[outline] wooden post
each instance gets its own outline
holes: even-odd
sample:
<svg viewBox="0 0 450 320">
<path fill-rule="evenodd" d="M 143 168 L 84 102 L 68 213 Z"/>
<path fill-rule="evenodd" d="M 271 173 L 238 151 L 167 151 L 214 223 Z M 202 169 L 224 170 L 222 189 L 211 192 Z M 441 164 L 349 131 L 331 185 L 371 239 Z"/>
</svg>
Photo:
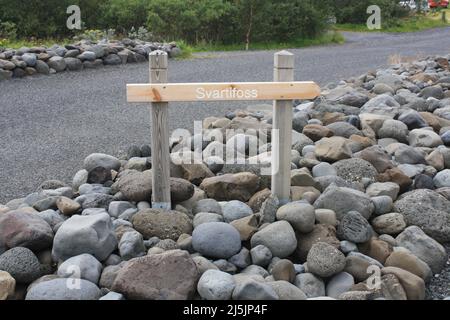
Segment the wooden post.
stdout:
<svg viewBox="0 0 450 320">
<path fill-rule="evenodd" d="M 168 102 L 152 103 L 152 108 L 151 112 L 152 116 L 152 208 L 158 208 L 166 210 L 171 210 L 170 183 L 170 161 L 169 138 L 168 107 Z M 166 52 L 158 50 L 150 53 L 149 57 L 150 67 L 150 83 L 168 83 L 168 56 Z"/>
<path fill-rule="evenodd" d="M 290 183 L 291 161 L 292 137 L 292 100 L 275 100 L 273 110 L 273 129 L 278 131 L 278 139 L 272 142 L 272 194 L 277 196 L 281 204 L 285 204 L 290 201 Z M 294 55 L 287 51 L 282 51 L 275 54 L 274 61 L 274 81 L 283 82 L 294 81 Z"/>
</svg>

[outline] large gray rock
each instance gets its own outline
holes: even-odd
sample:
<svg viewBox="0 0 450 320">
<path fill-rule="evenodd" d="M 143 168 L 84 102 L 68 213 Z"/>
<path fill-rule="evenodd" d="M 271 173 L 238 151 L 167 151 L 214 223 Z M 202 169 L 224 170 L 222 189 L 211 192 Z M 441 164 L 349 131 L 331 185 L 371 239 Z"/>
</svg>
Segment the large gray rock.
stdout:
<svg viewBox="0 0 450 320">
<path fill-rule="evenodd" d="M 350 138 L 350 136 L 355 135 L 362 135 L 361 131 L 359 130 L 348 122 L 335 122 L 327 126 L 333 133 L 335 137 L 336 136 L 347 138 Z"/>
<path fill-rule="evenodd" d="M 0 255 L 0 270 L 8 272 L 16 281 L 18 283 L 28 284 L 39 278 L 42 274 L 42 270 L 41 265 L 38 259 L 32 251 L 27 248 L 21 247 L 17 247 L 9 250 Z"/>
<path fill-rule="evenodd" d="M 89 281 L 95 284 L 98 284 L 102 270 L 102 265 L 96 258 L 89 254 L 82 254 L 68 259 L 59 266 L 57 273 L 59 277 L 64 278 L 69 278 L 84 279 Z"/>
<path fill-rule="evenodd" d="M 408 133 L 409 133 L 407 125 L 400 121 L 391 119 L 387 119 L 389 120 L 384 121 L 382 126 L 378 132 L 378 138 L 382 139 L 383 138 L 392 138 L 397 140 L 400 142 L 406 142 Z"/>
<path fill-rule="evenodd" d="M 201 199 L 195 203 L 192 210 L 193 214 L 196 214 L 202 212 L 214 213 L 218 214 L 222 214 L 222 209 L 220 205 L 216 200 L 212 199 Z"/>
<path fill-rule="evenodd" d="M 223 206 L 222 211 L 225 222 L 229 223 L 235 220 L 236 220 L 252 215 L 253 213 L 252 209 L 246 204 L 240 201 L 236 200 L 233 200 L 228 202 Z"/>
<path fill-rule="evenodd" d="M 278 209 L 276 214 L 277 220 L 284 220 L 289 222 L 297 232 L 308 233 L 312 231 L 315 223 L 315 210 L 313 206 L 307 203 L 301 202 L 293 202 L 287 204 L 283 206 Z"/>
<path fill-rule="evenodd" d="M 326 292 L 327 296 L 338 299 L 337 298 L 343 293 L 351 290 L 351 288 L 355 283 L 353 276 L 346 272 L 341 272 L 332 277 L 328 282 L 326 288 Z"/>
<path fill-rule="evenodd" d="M 49 67 L 53 69 L 57 72 L 61 72 L 65 70 L 66 68 L 66 63 L 64 59 L 64 58 L 57 56 L 53 56 L 55 57 L 51 57 L 48 62 Z"/>
<path fill-rule="evenodd" d="M 340 272 L 344 269 L 345 265 L 345 255 L 333 246 L 327 243 L 323 242 L 319 242 L 313 245 L 307 257 L 307 265 L 308 271 L 312 273 L 321 277 L 329 277 L 336 274 Z"/>
<path fill-rule="evenodd" d="M 192 236 L 192 243 L 194 250 L 205 256 L 220 259 L 227 259 L 239 252 L 241 248 L 240 234 L 234 227 L 226 223 L 220 222 L 211 222 L 202 224 L 194 229 Z"/>
<path fill-rule="evenodd" d="M 251 256 L 251 259 L 254 265 L 256 265 L 264 267 L 268 266 L 272 259 L 272 254 L 270 250 L 270 249 L 265 246 L 261 245 L 257 245 L 256 247 L 252 248 L 250 252 Z"/>
<path fill-rule="evenodd" d="M 427 234 L 438 241 L 445 242 L 450 241 L 450 202 L 446 198 L 434 191 L 423 189 L 419 189 L 403 194 L 394 204 L 395 211 L 400 213 L 404 216 L 408 226 L 418 226 Z"/>
<path fill-rule="evenodd" d="M 106 212 L 94 215 L 86 216 L 73 216 L 62 224 L 56 233 L 52 253 L 57 260 L 65 260 L 71 257 L 86 253 L 91 254 L 101 261 L 105 260 L 117 247 L 117 239 L 109 216 Z"/>
<path fill-rule="evenodd" d="M 278 300 L 279 297 L 273 288 L 268 284 L 260 282 L 253 280 L 245 280 L 241 282 L 238 282 L 233 292 L 232 296 L 233 300 Z"/>
<path fill-rule="evenodd" d="M 150 201 L 152 193 L 152 174 L 151 170 L 140 172 L 131 170 L 119 179 L 112 187 L 113 189 L 121 192 L 127 200 L 138 202 L 143 201 Z M 186 180 L 178 178 L 170 178 L 170 186 L 171 198 L 173 202 L 181 202 L 190 199 L 194 194 L 195 190 L 193 184 Z"/>
<path fill-rule="evenodd" d="M 205 212 L 201 212 L 196 214 L 193 220 L 193 224 L 194 228 L 195 228 L 204 223 L 215 222 L 223 222 L 224 220 L 222 215 L 214 213 Z"/>
<path fill-rule="evenodd" d="M 128 260 L 145 255 L 146 251 L 142 235 L 136 231 L 128 231 L 123 234 L 121 238 L 118 246 L 120 255 L 124 260 Z"/>
<path fill-rule="evenodd" d="M 37 57 L 36 54 L 32 53 L 26 53 L 21 56 L 23 62 L 24 61 L 27 65 L 27 66 L 31 67 L 35 67 L 37 61 Z"/>
<path fill-rule="evenodd" d="M 98 300 L 101 295 L 100 289 L 96 285 L 89 281 L 81 279 L 52 279 L 54 280 L 45 281 L 34 285 L 28 292 L 26 296 L 26 300 Z"/>
<path fill-rule="evenodd" d="M 431 269 L 435 273 L 440 273 L 444 267 L 447 260 L 447 255 L 444 247 L 436 241 L 427 235 L 417 226 L 410 226 L 397 236 L 396 241 L 399 246 L 407 248 L 412 253 L 425 262 Z"/>
<path fill-rule="evenodd" d="M 119 55 L 115 54 L 110 54 L 103 59 L 103 63 L 106 65 L 118 65 L 122 64 L 122 60 Z"/>
<path fill-rule="evenodd" d="M 118 171 L 121 165 L 120 161 L 116 158 L 112 156 L 104 154 L 98 153 L 93 153 L 84 159 L 84 167 L 87 171 L 91 171 L 98 167 L 102 167 L 107 169 L 112 170 Z"/>
<path fill-rule="evenodd" d="M 415 129 L 410 132 L 408 138 L 409 144 L 414 147 L 431 147 L 429 148 L 440 146 L 438 145 L 443 145 L 443 143 L 439 135 L 434 132 L 430 130 L 422 129 Z"/>
<path fill-rule="evenodd" d="M 36 214 L 26 212 L 20 210 L 10 211 L 0 215 L 0 253 L 10 248 L 19 247 L 25 247 L 34 250 L 40 250 L 45 249 L 51 246 L 53 239 L 53 232 L 49 224 L 43 219 Z"/>
<path fill-rule="evenodd" d="M 450 187 L 450 169 L 446 169 L 436 174 L 436 175 L 433 180 L 434 184 L 436 187 L 437 188 L 441 188 Z"/>
<path fill-rule="evenodd" d="M 188 252 L 179 250 L 172 250 L 157 254 L 153 254 L 130 260 L 119 272 L 112 288 L 113 291 L 123 294 L 127 299 L 146 300 L 184 300 L 191 299 L 195 291 L 199 275 L 196 264 L 190 256 Z"/>
<path fill-rule="evenodd" d="M 304 300 L 308 299 L 304 292 L 294 285 L 293 284 L 286 281 L 280 280 L 282 281 L 278 281 L 268 282 L 268 283 L 277 294 L 279 298 L 279 300 Z"/>
<path fill-rule="evenodd" d="M 80 71 L 83 67 L 82 61 L 78 59 L 73 57 L 64 58 L 64 61 L 65 59 L 67 69 L 71 71 Z"/>
<path fill-rule="evenodd" d="M 197 286 L 197 290 L 200 295 L 203 299 L 210 300 L 230 300 L 236 285 L 235 281 L 232 275 L 218 270 L 207 270 L 201 277 L 199 281 Z"/>
<path fill-rule="evenodd" d="M 110 195 L 102 193 L 87 193 L 89 194 L 82 195 L 75 199 L 75 201 L 79 203 L 83 209 L 96 208 L 100 208 L 107 209 L 112 201 L 114 200 L 114 197 Z"/>
<path fill-rule="evenodd" d="M 305 293 L 308 298 L 312 298 L 325 296 L 326 291 L 325 290 L 325 285 L 323 280 L 311 273 L 303 273 L 297 275 L 294 284 L 301 290 Z"/>
<path fill-rule="evenodd" d="M 263 245 L 267 247 L 271 252 L 274 257 L 283 258 L 287 257 L 292 254 L 295 250 L 297 246 L 297 241 L 294 230 L 290 224 L 286 221 L 277 221 L 267 226 L 253 235 L 251 239 L 251 247 L 253 248 L 259 245 Z"/>
<path fill-rule="evenodd" d="M 316 209 L 331 209 L 336 213 L 338 220 L 341 220 L 348 211 L 356 211 L 362 214 L 364 218 L 368 219 L 373 214 L 374 206 L 369 196 L 362 192 L 352 189 L 344 187 L 338 187 L 335 185 L 330 185 L 320 197 L 315 201 L 314 205 Z"/>
</svg>

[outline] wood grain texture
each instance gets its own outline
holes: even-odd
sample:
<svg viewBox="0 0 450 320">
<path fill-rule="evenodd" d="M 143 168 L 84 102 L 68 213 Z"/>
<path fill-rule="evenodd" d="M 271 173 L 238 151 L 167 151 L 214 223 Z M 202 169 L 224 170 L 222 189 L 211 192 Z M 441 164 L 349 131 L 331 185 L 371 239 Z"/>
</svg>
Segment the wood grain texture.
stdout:
<svg viewBox="0 0 450 320">
<path fill-rule="evenodd" d="M 169 138 L 168 107 L 168 102 L 158 102 L 152 104 L 151 112 L 152 116 L 152 207 L 168 210 L 171 210 L 170 183 L 170 161 Z M 168 80 L 168 73 L 167 69 L 168 63 L 168 58 L 167 53 L 160 51 L 154 51 L 149 55 L 150 67 L 150 83 L 166 83 Z"/>
<path fill-rule="evenodd" d="M 284 100 L 307 99 L 313 99 L 320 95 L 320 87 L 315 83 L 310 81 L 302 82 L 268 82 L 226 83 L 190 83 L 158 84 L 154 83 L 150 84 L 131 84 L 127 85 L 127 98 L 128 102 L 165 102 L 198 101 L 247 101 L 270 100 Z"/>
<path fill-rule="evenodd" d="M 272 135 L 279 139 L 272 139 L 272 185 L 271 189 L 272 193 L 277 196 L 281 204 L 286 204 L 290 199 L 290 183 L 291 161 L 292 133 L 292 122 L 293 104 L 292 100 L 280 100 L 274 101 L 273 108 L 273 129 L 278 130 L 278 134 Z M 287 81 L 293 81 L 294 77 L 294 55 L 286 51 L 275 53 L 274 64 L 274 80 L 282 82 Z"/>
</svg>

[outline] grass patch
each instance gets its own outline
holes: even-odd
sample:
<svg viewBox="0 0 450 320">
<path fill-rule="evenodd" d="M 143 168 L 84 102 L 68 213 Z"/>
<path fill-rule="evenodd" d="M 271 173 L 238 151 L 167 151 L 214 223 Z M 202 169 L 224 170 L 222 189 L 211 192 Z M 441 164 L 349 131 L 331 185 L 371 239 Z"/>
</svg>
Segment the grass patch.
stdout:
<svg viewBox="0 0 450 320">
<path fill-rule="evenodd" d="M 73 40 L 67 39 L 50 39 L 32 40 L 22 39 L 18 40 L 0 39 L 0 46 L 3 47 L 14 49 L 18 49 L 22 47 L 36 47 L 43 46 L 48 48 L 49 47 L 53 46 L 55 44 L 59 44 L 64 45 L 73 42 Z"/>
<path fill-rule="evenodd" d="M 442 13 L 438 12 L 432 12 L 428 14 L 424 15 L 416 15 L 389 23 L 387 27 L 383 27 L 379 30 L 369 30 L 365 24 L 340 24 L 336 25 L 336 29 L 340 31 L 367 32 L 387 32 L 394 33 L 413 32 L 425 30 L 442 27 L 450 26 L 450 11 L 448 11 L 447 16 L 447 22 L 441 21 Z"/>
<path fill-rule="evenodd" d="M 344 38 L 339 32 L 331 31 L 317 38 L 313 39 L 299 39 L 295 41 L 287 42 L 271 42 L 255 43 L 251 43 L 248 50 L 273 50 L 305 47 L 317 45 L 322 45 L 334 43 L 339 44 L 346 42 Z M 192 52 L 203 52 L 226 51 L 241 51 L 245 50 L 245 44 L 233 44 L 225 45 L 221 44 L 205 43 L 192 46 Z"/>
</svg>

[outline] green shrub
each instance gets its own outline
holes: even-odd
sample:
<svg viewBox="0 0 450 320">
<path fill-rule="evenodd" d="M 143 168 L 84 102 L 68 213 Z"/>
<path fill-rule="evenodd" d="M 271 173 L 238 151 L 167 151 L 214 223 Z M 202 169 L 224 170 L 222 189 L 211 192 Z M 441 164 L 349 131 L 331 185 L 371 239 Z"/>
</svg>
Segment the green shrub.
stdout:
<svg viewBox="0 0 450 320">
<path fill-rule="evenodd" d="M 13 40 L 17 38 L 17 28 L 15 24 L 15 23 L 7 21 L 3 22 L 0 19 L 0 39 L 2 38 L 9 39 Z"/>
</svg>

